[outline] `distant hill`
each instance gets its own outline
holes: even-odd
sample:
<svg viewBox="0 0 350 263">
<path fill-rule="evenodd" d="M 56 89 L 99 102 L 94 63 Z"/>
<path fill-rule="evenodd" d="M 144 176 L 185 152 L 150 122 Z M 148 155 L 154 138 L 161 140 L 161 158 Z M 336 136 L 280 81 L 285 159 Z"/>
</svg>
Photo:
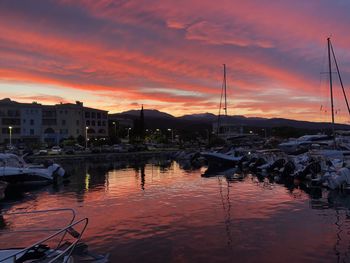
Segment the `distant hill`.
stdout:
<svg viewBox="0 0 350 263">
<path fill-rule="evenodd" d="M 167 113 L 163 112 L 153 109 L 144 109 L 144 115 L 149 117 L 156 118 L 169 118 L 174 119 L 175 117 Z M 140 115 L 140 110 L 130 110 L 121 113 L 111 114 L 114 116 L 126 115 L 130 116 L 134 116 L 139 117 Z"/>
<path fill-rule="evenodd" d="M 196 121 L 200 120 L 201 121 L 205 120 L 206 121 L 216 121 L 217 119 L 217 115 L 210 113 L 204 113 L 200 114 L 195 114 L 185 115 L 177 118 L 187 120 L 192 120 Z"/>
<path fill-rule="evenodd" d="M 217 121 L 218 117 L 217 115 L 211 113 L 193 114 L 186 115 L 179 117 L 175 117 L 170 114 L 155 110 L 145 109 L 144 114 L 147 128 L 164 128 L 187 129 L 210 129 L 213 123 Z M 291 127 L 301 129 L 307 129 L 314 130 L 327 129 L 331 128 L 331 123 L 302 121 L 280 118 L 272 118 L 248 117 L 237 115 L 232 116 L 228 116 L 227 120 L 238 126 L 249 127 L 274 128 L 275 127 Z M 140 110 L 130 110 L 122 113 L 110 114 L 113 116 L 134 119 L 140 118 Z M 336 124 L 336 129 L 350 129 L 350 126 L 345 124 Z"/>
</svg>

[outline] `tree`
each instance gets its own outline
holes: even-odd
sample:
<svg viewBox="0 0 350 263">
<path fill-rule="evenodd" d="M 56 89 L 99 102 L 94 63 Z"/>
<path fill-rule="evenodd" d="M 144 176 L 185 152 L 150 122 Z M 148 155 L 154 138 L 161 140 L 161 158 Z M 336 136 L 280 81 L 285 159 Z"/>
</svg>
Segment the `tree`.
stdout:
<svg viewBox="0 0 350 263">
<path fill-rule="evenodd" d="M 140 128 L 139 135 L 141 140 L 143 141 L 145 137 L 145 128 L 144 113 L 143 104 L 141 109 L 140 116 L 140 121 L 139 130 Z"/>
</svg>

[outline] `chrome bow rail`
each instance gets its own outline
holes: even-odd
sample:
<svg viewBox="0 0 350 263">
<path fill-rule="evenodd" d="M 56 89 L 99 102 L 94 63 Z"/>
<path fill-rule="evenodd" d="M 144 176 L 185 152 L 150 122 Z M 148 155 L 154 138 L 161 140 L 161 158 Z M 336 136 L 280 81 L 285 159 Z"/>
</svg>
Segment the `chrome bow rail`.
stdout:
<svg viewBox="0 0 350 263">
<path fill-rule="evenodd" d="M 79 220 L 75 221 L 76 215 L 75 211 L 72 209 L 52 209 L 48 210 L 42 210 L 26 212 L 16 212 L 3 214 L 2 216 L 30 215 L 35 214 L 58 212 L 68 212 L 72 214 L 68 224 L 60 228 L 36 228 L 20 230 L 6 231 L 0 231 L 0 235 L 3 235 L 7 233 L 19 233 L 24 232 L 28 233 L 41 232 L 54 232 L 47 237 L 46 237 L 25 248 L 17 249 L 0 259 L 0 262 L 22 262 L 21 259 L 33 252 L 38 250 L 38 248 L 46 248 L 45 253 L 34 262 L 43 262 L 47 263 L 62 262 L 66 263 L 70 261 L 71 255 L 81 238 L 88 224 L 88 218 L 83 218 Z M 51 242 L 58 243 L 54 246 L 49 248 L 45 243 Z M 62 237 L 56 242 L 55 238 L 62 236 Z M 73 227 L 79 227 L 79 232 Z"/>
</svg>

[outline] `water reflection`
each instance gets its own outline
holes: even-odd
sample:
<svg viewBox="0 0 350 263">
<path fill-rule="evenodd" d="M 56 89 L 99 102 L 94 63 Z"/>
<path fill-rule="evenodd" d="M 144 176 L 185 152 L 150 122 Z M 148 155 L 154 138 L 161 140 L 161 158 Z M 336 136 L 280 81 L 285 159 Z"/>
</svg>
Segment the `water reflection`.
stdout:
<svg viewBox="0 0 350 263">
<path fill-rule="evenodd" d="M 333 222 L 336 228 L 335 241 L 333 248 L 335 254 L 337 258 L 337 262 L 349 262 L 349 256 L 350 240 L 349 235 L 350 223 L 350 197 L 349 193 L 345 191 L 336 190 L 332 190 L 328 191 L 324 190 L 323 189 L 321 198 L 311 200 L 311 207 L 318 210 L 323 211 L 327 211 L 326 215 L 329 215 L 328 211 L 334 210 L 333 217 Z"/>
<path fill-rule="evenodd" d="M 140 182 L 141 190 L 145 191 L 145 166 L 146 164 L 144 163 L 139 164 L 141 165 L 136 165 L 134 168 L 135 172 L 135 176 L 138 181 L 139 175 L 140 177 Z"/>
<path fill-rule="evenodd" d="M 230 191 L 230 182 L 226 177 L 225 181 L 227 185 L 225 190 L 224 188 L 223 190 L 223 181 L 222 177 L 218 176 L 218 182 L 220 191 L 220 195 L 225 218 L 224 219 L 227 237 L 227 242 L 228 246 L 232 246 L 232 242 L 231 221 L 231 210 Z M 222 191 L 226 190 L 226 196 Z"/>
<path fill-rule="evenodd" d="M 49 186 L 25 193 L 23 198 L 6 200 L 2 203 L 5 210 L 36 210 L 57 207 L 70 207 L 76 209 L 81 217 L 86 216 L 91 220 L 85 238 L 90 245 L 104 251 L 111 253 L 111 259 L 123 262 L 279 262 L 349 262 L 350 228 L 349 221 L 350 197 L 348 193 L 311 187 L 296 181 L 275 182 L 270 178 L 241 173 L 235 169 L 229 169 L 218 171 L 209 171 L 205 168 L 184 170 L 180 164 L 166 160 L 153 159 L 145 162 L 90 163 L 82 162 L 69 162 L 61 164 L 73 175 L 68 184 L 55 187 Z"/>
</svg>

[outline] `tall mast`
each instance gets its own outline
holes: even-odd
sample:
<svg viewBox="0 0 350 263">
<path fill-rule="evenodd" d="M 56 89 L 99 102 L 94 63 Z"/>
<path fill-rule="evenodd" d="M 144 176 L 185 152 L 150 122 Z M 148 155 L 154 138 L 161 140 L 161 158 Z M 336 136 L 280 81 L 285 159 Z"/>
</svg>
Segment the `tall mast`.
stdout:
<svg viewBox="0 0 350 263">
<path fill-rule="evenodd" d="M 350 114 L 350 108 L 349 104 L 345 91 L 343 83 L 340 72 L 336 58 L 333 47 L 332 43 L 330 43 L 330 46 L 332 53 L 336 68 L 338 76 L 341 86 L 344 97 L 346 104 L 349 114 Z"/>
<path fill-rule="evenodd" d="M 226 64 L 223 64 L 224 68 L 224 88 L 225 108 L 224 107 L 225 111 L 225 116 L 227 116 L 227 90 L 226 75 Z"/>
<path fill-rule="evenodd" d="M 333 95 L 332 78 L 332 73 L 331 56 L 331 43 L 330 38 L 327 38 L 328 49 L 328 53 L 329 69 L 329 81 L 330 89 L 331 101 L 331 105 L 332 123 L 332 131 L 334 139 L 334 147 L 336 147 L 335 136 L 334 118 L 334 108 Z"/>
</svg>

